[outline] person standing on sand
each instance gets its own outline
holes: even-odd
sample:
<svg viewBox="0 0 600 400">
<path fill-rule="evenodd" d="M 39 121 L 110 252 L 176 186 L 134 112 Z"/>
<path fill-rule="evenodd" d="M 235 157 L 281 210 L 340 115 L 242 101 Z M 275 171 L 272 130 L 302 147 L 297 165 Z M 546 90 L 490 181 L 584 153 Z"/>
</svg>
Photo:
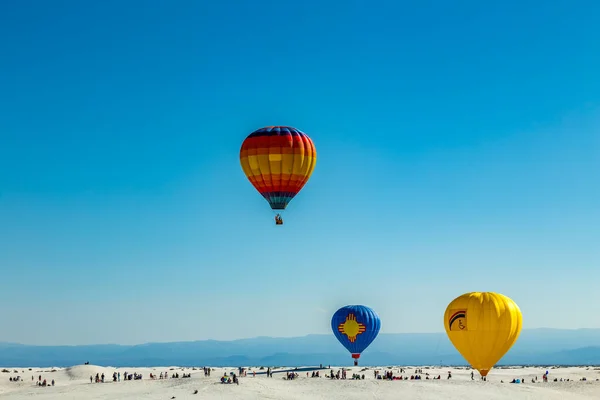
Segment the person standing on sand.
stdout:
<svg viewBox="0 0 600 400">
<path fill-rule="evenodd" d="M 471 371 L 471 379 L 474 380 L 474 371 Z"/>
</svg>

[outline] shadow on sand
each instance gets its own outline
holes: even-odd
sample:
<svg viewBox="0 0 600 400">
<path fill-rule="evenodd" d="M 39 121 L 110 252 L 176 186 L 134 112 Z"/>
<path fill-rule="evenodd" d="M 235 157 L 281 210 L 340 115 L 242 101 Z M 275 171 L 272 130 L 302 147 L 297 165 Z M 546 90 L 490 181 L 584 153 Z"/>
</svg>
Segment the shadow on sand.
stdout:
<svg viewBox="0 0 600 400">
<path fill-rule="evenodd" d="M 297 368 L 293 368 L 277 370 L 272 370 L 270 371 L 274 374 L 280 373 L 295 372 L 304 372 L 313 371 L 324 370 L 328 370 L 331 368 L 323 367 L 299 367 Z M 256 375 L 266 374 L 267 372 L 265 369 L 264 371 L 256 372 Z M 248 375 L 252 374 L 249 370 Z"/>
</svg>

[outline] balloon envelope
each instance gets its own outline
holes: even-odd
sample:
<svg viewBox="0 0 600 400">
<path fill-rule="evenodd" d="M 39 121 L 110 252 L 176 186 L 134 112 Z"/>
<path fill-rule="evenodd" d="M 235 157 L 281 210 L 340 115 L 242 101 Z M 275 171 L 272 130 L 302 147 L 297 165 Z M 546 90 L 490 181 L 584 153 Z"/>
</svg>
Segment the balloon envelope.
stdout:
<svg viewBox="0 0 600 400">
<path fill-rule="evenodd" d="M 380 319 L 376 312 L 367 306 L 359 305 L 348 305 L 337 310 L 332 317 L 331 324 L 333 332 L 336 337 L 340 342 L 352 355 L 353 359 L 358 359 L 360 355 L 374 340 L 378 335 L 381 325 Z"/>
<path fill-rule="evenodd" d="M 269 126 L 254 131 L 246 138 L 242 144 L 240 152 L 240 163 L 245 174 L 251 183 L 268 202 L 273 210 L 284 210 L 288 204 L 302 189 L 310 177 L 316 165 L 316 150 L 313 142 L 306 134 L 295 128 L 284 126 Z"/>
<path fill-rule="evenodd" d="M 471 366 L 479 371 L 482 376 L 486 376 L 493 367 L 515 343 L 520 333 L 522 326 L 522 314 L 516 303 L 511 299 L 501 294 L 490 292 L 470 292 L 456 298 L 447 306 L 444 316 L 444 327 L 449 338 L 455 347 Z"/>
</svg>

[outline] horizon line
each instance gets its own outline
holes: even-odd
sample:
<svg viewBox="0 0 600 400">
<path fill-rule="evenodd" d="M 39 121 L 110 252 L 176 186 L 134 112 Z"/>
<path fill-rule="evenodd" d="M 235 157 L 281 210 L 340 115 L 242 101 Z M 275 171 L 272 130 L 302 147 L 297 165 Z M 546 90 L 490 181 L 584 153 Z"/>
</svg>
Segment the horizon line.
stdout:
<svg viewBox="0 0 600 400">
<path fill-rule="evenodd" d="M 311 336 L 329 336 L 332 334 L 326 333 L 309 333 L 309 334 L 298 336 L 266 336 L 266 335 L 242 338 L 230 339 L 223 340 L 219 339 L 209 339 L 160 341 L 154 341 L 130 344 L 108 343 L 74 344 L 32 344 L 13 342 L 8 342 L 0 341 L 0 345 L 9 345 L 35 347 L 79 347 L 102 346 L 114 346 L 131 347 L 158 344 L 188 343 L 203 342 L 233 342 L 245 340 L 266 339 L 294 339 L 305 338 Z M 559 328 L 539 327 L 537 328 L 529 328 L 521 330 L 523 331 L 548 330 L 561 331 L 600 330 L 600 328 Z M 383 332 L 378 335 L 434 335 L 443 334 L 447 332 Z"/>
</svg>

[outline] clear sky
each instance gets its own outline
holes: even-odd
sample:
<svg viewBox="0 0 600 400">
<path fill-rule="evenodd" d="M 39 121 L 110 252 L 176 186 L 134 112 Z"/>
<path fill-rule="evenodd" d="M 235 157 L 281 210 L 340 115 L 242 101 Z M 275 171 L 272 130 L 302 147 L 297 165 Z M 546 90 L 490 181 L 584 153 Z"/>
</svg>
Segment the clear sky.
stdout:
<svg viewBox="0 0 600 400">
<path fill-rule="evenodd" d="M 367 304 L 382 317 L 382 332 L 443 332 L 443 309 L 455 297 L 467 291 L 498 291 L 516 300 L 524 315 L 524 327 L 600 328 L 600 78 L 600 1 L 583 1 L 303 1 L 89 1 L 0 1 L 0 337 L 0 341 L 40 344 L 125 343 L 328 333 L 332 312 L 346 304 Z M 316 169 L 305 188 L 289 205 L 283 227 L 276 227 L 267 203 L 248 182 L 239 165 L 239 145 L 251 131 L 267 125 L 292 125 L 312 136 L 319 154 Z"/>
</svg>

